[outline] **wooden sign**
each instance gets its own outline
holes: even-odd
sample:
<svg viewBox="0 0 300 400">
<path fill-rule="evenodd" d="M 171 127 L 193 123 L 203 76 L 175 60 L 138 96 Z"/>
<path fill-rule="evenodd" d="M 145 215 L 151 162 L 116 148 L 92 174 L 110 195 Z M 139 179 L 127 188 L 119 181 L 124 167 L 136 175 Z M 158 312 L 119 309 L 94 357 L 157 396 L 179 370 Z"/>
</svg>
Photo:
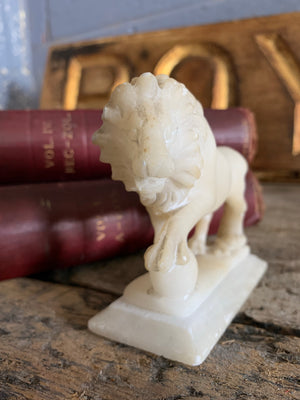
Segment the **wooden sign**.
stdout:
<svg viewBox="0 0 300 400">
<path fill-rule="evenodd" d="M 300 179 L 300 12 L 267 17 L 148 33 L 56 46 L 50 49 L 41 101 L 41 108 L 102 108 L 107 101 L 111 91 L 116 85 L 144 72 L 149 71 L 159 74 L 166 73 L 184 83 L 201 102 L 203 106 L 222 109 L 239 106 L 248 107 L 255 113 L 258 127 L 259 146 L 253 167 L 261 177 L 268 179 Z"/>
</svg>

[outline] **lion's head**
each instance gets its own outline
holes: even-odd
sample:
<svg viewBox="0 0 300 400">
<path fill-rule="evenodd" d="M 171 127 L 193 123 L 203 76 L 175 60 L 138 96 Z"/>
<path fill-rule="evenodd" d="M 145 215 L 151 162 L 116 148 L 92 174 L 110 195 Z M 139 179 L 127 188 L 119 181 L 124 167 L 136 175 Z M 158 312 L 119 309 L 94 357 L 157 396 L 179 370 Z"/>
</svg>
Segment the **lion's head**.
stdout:
<svg viewBox="0 0 300 400">
<path fill-rule="evenodd" d="M 203 160 L 202 150 L 209 129 L 203 114 L 202 106 L 187 89 L 184 85 L 165 75 L 154 76 L 150 73 L 146 73 L 128 83 L 121 84 L 113 92 L 110 99 L 103 112 L 103 126 L 93 135 L 93 142 L 101 147 L 101 161 L 111 163 L 113 179 L 123 181 L 128 191 L 137 191 L 143 204 L 148 207 L 154 206 L 161 212 L 166 212 L 179 207 L 185 203 L 190 189 L 196 180 L 200 177 Z"/>
</svg>

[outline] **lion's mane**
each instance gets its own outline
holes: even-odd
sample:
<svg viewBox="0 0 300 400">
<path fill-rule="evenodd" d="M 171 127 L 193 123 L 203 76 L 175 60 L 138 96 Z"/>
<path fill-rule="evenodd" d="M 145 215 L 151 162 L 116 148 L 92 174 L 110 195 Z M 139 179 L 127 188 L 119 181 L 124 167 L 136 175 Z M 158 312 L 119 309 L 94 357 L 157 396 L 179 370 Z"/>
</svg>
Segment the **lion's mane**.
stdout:
<svg viewBox="0 0 300 400">
<path fill-rule="evenodd" d="M 154 76 L 150 73 L 145 73 L 130 82 L 119 85 L 114 91 L 103 112 L 103 126 L 94 134 L 93 142 L 101 147 L 101 161 L 111 163 L 113 179 L 123 181 L 128 191 L 138 191 L 143 205 L 149 206 L 154 205 L 163 212 L 167 212 L 179 207 L 184 204 L 194 183 L 200 176 L 203 163 L 203 149 L 208 133 L 207 124 L 203 114 L 202 106 L 187 89 L 184 85 L 165 75 Z"/>
</svg>

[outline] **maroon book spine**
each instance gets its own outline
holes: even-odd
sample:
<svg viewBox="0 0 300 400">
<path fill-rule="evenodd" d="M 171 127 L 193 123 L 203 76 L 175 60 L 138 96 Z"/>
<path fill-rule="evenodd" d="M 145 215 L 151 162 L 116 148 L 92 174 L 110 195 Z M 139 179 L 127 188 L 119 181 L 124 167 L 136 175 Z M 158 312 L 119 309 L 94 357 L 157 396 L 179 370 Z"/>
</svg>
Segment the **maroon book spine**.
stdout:
<svg viewBox="0 0 300 400">
<path fill-rule="evenodd" d="M 77 110 L 73 111 L 57 110 L 18 110 L 16 111 L 0 111 L 0 182 L 5 184 L 95 179 L 110 176 L 110 166 L 99 161 L 100 151 L 99 147 L 92 144 L 91 139 L 93 134 L 101 125 L 101 112 L 94 110 Z M 241 108 L 233 108 L 225 110 L 205 110 L 205 114 L 212 129 L 218 145 L 226 145 L 234 148 L 243 154 L 250 163 L 254 155 L 256 146 L 256 134 L 254 116 L 249 110 Z"/>
<path fill-rule="evenodd" d="M 153 230 L 147 212 L 140 203 L 137 194 L 126 192 L 123 185 L 119 182 L 104 179 L 97 181 L 86 181 L 10 186 L 0 186 L 0 280 L 28 275 L 50 269 L 67 267 L 132 252 L 145 247 L 150 244 L 153 238 Z M 262 218 L 262 202 L 254 176 L 249 172 L 247 179 L 246 197 L 248 205 L 248 209 L 245 219 L 245 225 L 253 224 Z M 211 224 L 210 233 L 216 233 L 221 214 L 220 209 L 215 215 Z"/>
<path fill-rule="evenodd" d="M 132 252 L 147 245 L 151 241 L 153 233 L 148 216 L 135 193 L 126 193 L 123 184 L 109 180 L 98 181 L 85 181 L 24 185 L 0 187 L 0 279 L 4 279 L 26 275 L 53 268 L 60 268 L 96 260 L 128 252 Z"/>
</svg>

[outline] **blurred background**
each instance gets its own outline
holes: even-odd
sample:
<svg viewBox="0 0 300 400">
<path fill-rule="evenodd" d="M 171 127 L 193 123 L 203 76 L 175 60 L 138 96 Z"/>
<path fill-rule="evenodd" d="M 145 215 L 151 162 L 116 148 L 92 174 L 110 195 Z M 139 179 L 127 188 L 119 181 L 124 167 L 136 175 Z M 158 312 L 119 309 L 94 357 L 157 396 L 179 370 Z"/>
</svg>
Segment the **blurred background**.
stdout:
<svg viewBox="0 0 300 400">
<path fill-rule="evenodd" d="M 216 22 L 224 21 L 290 12 L 300 10 L 300 0 L 292 0 L 277 1 L 271 0 L 175 0 L 154 1 L 142 0 L 115 0 L 111 1 L 95 0 L 0 0 L 0 109 L 11 109 L 34 108 L 38 107 L 48 49 L 54 45 L 111 36 L 193 25 L 201 25 Z"/>
</svg>

